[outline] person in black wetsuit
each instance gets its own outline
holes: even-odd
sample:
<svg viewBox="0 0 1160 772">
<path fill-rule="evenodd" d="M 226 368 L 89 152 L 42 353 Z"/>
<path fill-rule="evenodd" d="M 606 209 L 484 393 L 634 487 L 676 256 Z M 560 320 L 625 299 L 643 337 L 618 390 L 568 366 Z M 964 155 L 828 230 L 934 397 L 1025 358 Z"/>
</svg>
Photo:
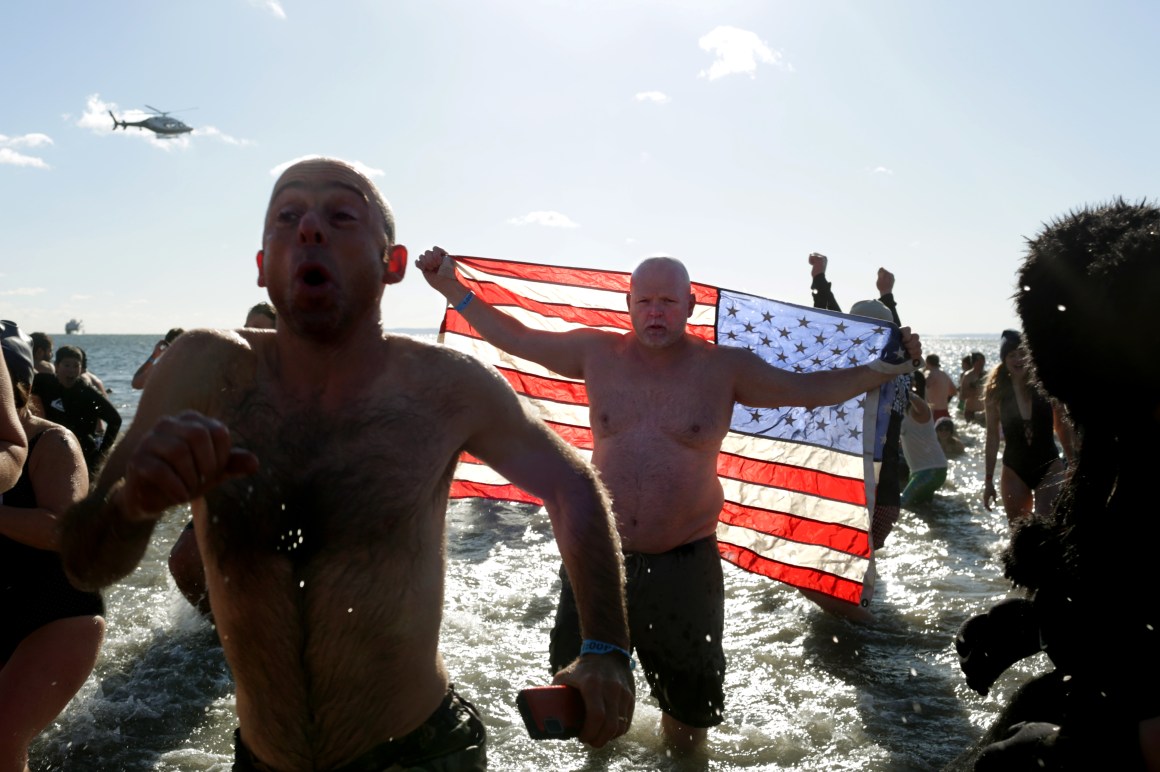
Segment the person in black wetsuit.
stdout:
<svg viewBox="0 0 1160 772">
<path fill-rule="evenodd" d="M 1061 488 L 1064 467 L 1054 440 L 1057 434 L 1069 460 L 1072 456 L 1071 435 L 1061 411 L 1032 386 L 1029 379 L 1028 364 L 1019 333 L 1009 329 L 1004 333 L 1000 351 L 1000 362 L 992 372 L 985 390 L 986 415 L 985 474 L 984 505 L 989 512 L 996 498 L 994 471 L 998 451 L 1000 426 L 1003 434 L 1004 446 L 1000 484 L 1003 505 L 1009 521 L 1013 522 L 1030 514 L 1049 512 Z"/>
<path fill-rule="evenodd" d="M 1005 601 L 964 624 L 955 643 L 968 686 L 984 694 L 1009 665 L 1042 649 L 1055 668 L 1023 685 L 976 747 L 955 762 L 953 770 L 1160 770 L 1160 597 L 1155 590 L 1156 546 L 1160 539 L 1154 480 L 1160 457 L 1160 339 L 1151 333 L 1160 317 L 1155 300 L 1160 294 L 1160 207 L 1121 201 L 1077 211 L 1050 225 L 1029 244 L 1028 256 L 1018 275 L 1016 301 L 1035 375 L 1045 391 L 1065 406 L 1078 438 L 1076 458 L 1054 512 L 1020 521 L 1004 558 L 1005 574 L 1018 586 L 1029 589 L 1028 596 Z M 1132 413 L 1119 415 L 1109 406 L 1110 381 L 1134 384 Z"/>
<path fill-rule="evenodd" d="M 44 411 L 44 417 L 72 431 L 80 443 L 90 476 L 95 470 L 97 465 L 114 443 L 122 422 L 120 414 L 104 394 L 99 392 L 81 378 L 83 356 L 78 348 L 71 346 L 62 346 L 56 352 L 56 375 L 37 374 L 33 380 L 32 393 L 40 398 Z M 107 426 L 100 441 L 96 434 L 97 426 L 102 419 Z"/>
<path fill-rule="evenodd" d="M 896 385 L 895 392 L 898 396 L 891 408 L 879 471 L 871 529 L 874 550 L 881 549 L 900 515 L 901 495 L 904 481 L 909 477 L 909 472 L 902 469 L 901 432 L 902 421 L 909 404 L 909 381 L 903 376 Z M 852 306 L 849 313 L 861 316 L 870 316 L 902 326 L 893 294 L 894 275 L 884 268 L 879 268 L 876 285 L 880 295 L 878 301 L 859 301 Z M 814 307 L 841 313 L 841 308 L 831 290 L 831 283 L 826 279 L 825 272 L 829 258 L 819 253 L 811 253 L 809 257 L 812 279 L 811 289 Z"/>
<path fill-rule="evenodd" d="M 100 594 L 76 590 L 66 578 L 58 551 L 57 518 L 87 493 L 88 477 L 81 449 L 74 435 L 63 427 L 31 414 L 28 401 L 34 366 L 30 348 L 12 323 L 2 322 L 5 373 L 12 381 L 11 391 L 30 447 L 18 482 L 0 497 L 0 648 L 0 768 L 26 769 L 29 744 L 61 711 L 92 672 L 104 633 L 103 604 Z"/>
</svg>

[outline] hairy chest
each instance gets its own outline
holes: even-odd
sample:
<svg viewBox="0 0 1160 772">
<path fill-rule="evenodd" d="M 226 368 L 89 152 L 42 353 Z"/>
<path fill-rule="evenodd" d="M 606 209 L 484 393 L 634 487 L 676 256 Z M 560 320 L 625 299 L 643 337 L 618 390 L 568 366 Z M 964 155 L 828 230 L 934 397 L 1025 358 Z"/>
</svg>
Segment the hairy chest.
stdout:
<svg viewBox="0 0 1160 772">
<path fill-rule="evenodd" d="M 375 404 L 353 404 L 338 413 L 325 414 L 309 409 L 285 410 L 253 393 L 226 412 L 234 443 L 255 453 L 261 466 L 255 475 L 224 484 L 207 495 L 207 536 L 219 560 L 226 562 L 253 557 L 280 555 L 299 565 L 309 564 L 320 556 L 360 553 L 373 546 L 406 552 L 419 549 L 419 541 L 433 537 L 433 518 L 441 518 L 450 480 L 455 440 L 439 432 L 437 417 L 420 404 L 404 399 L 385 400 Z"/>
</svg>

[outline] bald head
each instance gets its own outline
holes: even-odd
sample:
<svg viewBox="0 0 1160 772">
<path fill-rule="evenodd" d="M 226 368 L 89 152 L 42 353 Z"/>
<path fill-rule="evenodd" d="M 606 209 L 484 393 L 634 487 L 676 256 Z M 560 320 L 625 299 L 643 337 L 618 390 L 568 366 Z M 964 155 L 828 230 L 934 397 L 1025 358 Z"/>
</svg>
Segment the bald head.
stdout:
<svg viewBox="0 0 1160 772">
<path fill-rule="evenodd" d="M 681 294 L 687 294 L 689 290 L 690 280 L 687 270 L 683 263 L 675 258 L 667 256 L 653 256 L 641 261 L 632 273 L 631 281 L 634 285 L 645 276 L 656 277 L 663 276 L 678 281 L 684 288 Z"/>
<path fill-rule="evenodd" d="M 292 164 L 284 170 L 275 184 L 268 207 L 272 205 L 279 193 L 287 188 L 300 184 L 302 179 L 314 172 L 335 172 L 333 184 L 352 190 L 366 200 L 371 207 L 378 211 L 388 247 L 393 246 L 396 238 L 395 221 L 392 209 L 379 190 L 369 177 L 353 165 L 340 159 L 325 157 L 314 157 L 302 160 Z"/>
</svg>

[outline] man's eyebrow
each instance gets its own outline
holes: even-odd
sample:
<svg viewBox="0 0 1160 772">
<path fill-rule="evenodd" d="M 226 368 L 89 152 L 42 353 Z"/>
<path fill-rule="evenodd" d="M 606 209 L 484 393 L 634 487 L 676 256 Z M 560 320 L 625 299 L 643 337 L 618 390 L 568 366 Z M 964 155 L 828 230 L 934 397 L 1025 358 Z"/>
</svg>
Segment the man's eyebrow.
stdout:
<svg viewBox="0 0 1160 772">
<path fill-rule="evenodd" d="M 296 180 L 292 180 L 284 183 L 275 190 L 271 197 L 271 201 L 275 200 L 285 191 L 291 189 L 305 189 L 313 187 L 330 188 L 340 188 L 352 192 L 369 205 L 369 198 L 365 192 L 356 186 L 342 181 L 333 181 L 320 184 L 308 184 L 302 181 Z"/>
</svg>

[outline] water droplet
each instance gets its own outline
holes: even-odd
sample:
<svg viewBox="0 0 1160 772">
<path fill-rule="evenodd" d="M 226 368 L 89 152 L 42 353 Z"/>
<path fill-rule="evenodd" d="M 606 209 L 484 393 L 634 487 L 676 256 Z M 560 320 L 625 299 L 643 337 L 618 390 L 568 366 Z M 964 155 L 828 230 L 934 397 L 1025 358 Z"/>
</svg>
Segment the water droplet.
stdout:
<svg viewBox="0 0 1160 772">
<path fill-rule="evenodd" d="M 305 580 L 301 580 L 299 584 L 300 588 L 304 588 L 305 584 Z"/>
<path fill-rule="evenodd" d="M 1064 675 L 1062 679 L 1064 681 L 1062 682 L 1067 682 L 1071 680 L 1072 679 L 1072 675 Z"/>
<path fill-rule="evenodd" d="M 911 677 L 917 677 L 917 673 L 916 669 L 912 668 L 911 667 L 910 672 Z"/>
<path fill-rule="evenodd" d="M 1066 307 L 1064 304 L 1061 304 L 1057 305 L 1057 310 L 1061 312 L 1062 312 L 1066 311 Z"/>
<path fill-rule="evenodd" d="M 1146 624 L 1146 629 L 1150 631 L 1154 631 L 1153 625 L 1151 624 Z"/>
<path fill-rule="evenodd" d="M 281 510 L 285 512 L 286 506 L 283 502 L 281 505 Z"/>
<path fill-rule="evenodd" d="M 706 638 L 706 641 L 711 643 L 712 642 L 712 638 L 711 634 L 707 634 L 705 638 Z"/>
<path fill-rule="evenodd" d="M 839 640 L 838 636 L 834 635 L 832 638 L 833 643 L 837 644 L 838 642 L 839 644 Z"/>
<path fill-rule="evenodd" d="M 913 712 L 920 715 L 923 711 L 921 704 L 917 702 L 912 702 L 912 708 Z"/>
<path fill-rule="evenodd" d="M 1023 285 L 1021 289 L 1025 292 L 1029 292 L 1031 289 L 1030 285 Z"/>
<path fill-rule="evenodd" d="M 348 614 L 351 613 L 353 613 L 353 607 L 349 607 L 351 608 L 348 608 Z"/>
</svg>

